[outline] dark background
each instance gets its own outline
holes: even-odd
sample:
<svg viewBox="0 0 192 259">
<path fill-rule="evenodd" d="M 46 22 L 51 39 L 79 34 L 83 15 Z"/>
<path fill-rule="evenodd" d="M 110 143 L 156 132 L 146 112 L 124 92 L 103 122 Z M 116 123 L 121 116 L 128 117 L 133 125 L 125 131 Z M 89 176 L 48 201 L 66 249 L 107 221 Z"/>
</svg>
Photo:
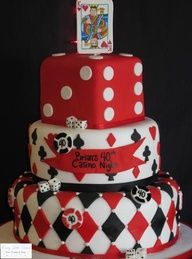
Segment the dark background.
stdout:
<svg viewBox="0 0 192 259">
<path fill-rule="evenodd" d="M 144 79 L 145 107 L 146 115 L 156 120 L 160 129 L 161 143 L 162 169 L 170 172 L 180 185 L 184 194 L 184 204 L 181 221 L 192 224 L 192 172 L 191 168 L 192 154 L 192 44 L 192 0 L 172 1 L 114 0 L 114 53 L 125 52 L 134 54 L 142 59 L 144 67 Z M 56 52 L 76 52 L 76 45 L 69 43 L 76 39 L 76 18 L 74 14 L 75 0 L 18 0 L 16 1 L 1 1 L 1 8 L 1 79 L 1 135 L 0 210 L 0 223 L 4 222 L 12 218 L 12 214 L 7 204 L 7 190 L 13 182 L 24 170 L 29 169 L 27 146 L 28 140 L 28 124 L 40 118 L 39 99 L 40 90 L 39 75 L 40 65 L 44 58 Z"/>
</svg>

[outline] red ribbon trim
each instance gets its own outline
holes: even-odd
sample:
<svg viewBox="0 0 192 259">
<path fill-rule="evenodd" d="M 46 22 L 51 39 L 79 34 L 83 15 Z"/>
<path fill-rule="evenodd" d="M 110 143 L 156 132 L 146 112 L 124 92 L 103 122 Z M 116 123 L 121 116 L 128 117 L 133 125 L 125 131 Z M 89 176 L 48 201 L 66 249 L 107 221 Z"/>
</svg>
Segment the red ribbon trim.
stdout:
<svg viewBox="0 0 192 259">
<path fill-rule="evenodd" d="M 50 166 L 62 171 L 72 172 L 75 174 L 91 174 L 95 173 L 100 174 L 112 174 L 128 170 L 132 168 L 136 167 L 145 163 L 146 162 L 138 158 L 133 155 L 142 144 L 145 138 L 142 139 L 135 143 L 120 147 L 105 149 L 72 149 L 69 153 L 63 154 L 57 153 L 53 146 L 54 135 L 50 134 L 45 140 L 50 148 L 54 153 L 55 157 L 50 158 L 46 158 L 41 160 Z"/>
</svg>

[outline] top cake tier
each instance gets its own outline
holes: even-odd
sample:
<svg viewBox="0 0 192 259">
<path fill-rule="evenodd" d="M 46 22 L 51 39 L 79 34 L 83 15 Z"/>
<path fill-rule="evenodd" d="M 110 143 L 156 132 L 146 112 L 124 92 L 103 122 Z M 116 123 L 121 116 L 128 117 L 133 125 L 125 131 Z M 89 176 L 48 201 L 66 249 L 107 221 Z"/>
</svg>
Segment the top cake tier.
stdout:
<svg viewBox="0 0 192 259">
<path fill-rule="evenodd" d="M 42 122 L 58 125 L 70 126 L 70 118 L 76 119 L 71 126 L 74 127 L 85 127 L 95 129 L 108 128 L 122 125 L 126 123 L 139 121 L 144 119 L 144 100 L 142 80 L 142 65 L 141 60 L 128 54 L 110 55 L 82 55 L 81 54 L 53 55 L 44 60 L 41 67 L 41 116 Z"/>
</svg>

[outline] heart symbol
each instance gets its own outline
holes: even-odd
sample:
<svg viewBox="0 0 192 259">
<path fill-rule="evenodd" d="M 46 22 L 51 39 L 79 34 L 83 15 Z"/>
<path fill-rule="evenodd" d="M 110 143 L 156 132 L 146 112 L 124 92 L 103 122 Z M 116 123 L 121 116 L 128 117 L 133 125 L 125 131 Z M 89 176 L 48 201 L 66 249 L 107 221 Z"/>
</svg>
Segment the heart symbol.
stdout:
<svg viewBox="0 0 192 259">
<path fill-rule="evenodd" d="M 104 40 L 101 45 L 102 48 L 107 48 L 108 46 L 108 45 Z"/>
<path fill-rule="evenodd" d="M 150 131 L 151 136 L 153 139 L 154 141 L 156 137 L 156 128 L 157 127 L 153 126 L 149 128 L 149 133 Z"/>
<path fill-rule="evenodd" d="M 88 5 L 83 5 L 83 9 L 85 12 L 88 8 Z"/>
</svg>

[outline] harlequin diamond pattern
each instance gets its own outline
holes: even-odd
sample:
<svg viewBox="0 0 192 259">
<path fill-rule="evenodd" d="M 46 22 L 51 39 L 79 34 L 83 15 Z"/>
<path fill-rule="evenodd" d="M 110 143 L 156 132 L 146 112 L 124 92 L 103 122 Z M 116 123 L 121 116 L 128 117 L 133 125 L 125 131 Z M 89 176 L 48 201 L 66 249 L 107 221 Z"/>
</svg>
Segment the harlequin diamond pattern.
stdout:
<svg viewBox="0 0 192 259">
<path fill-rule="evenodd" d="M 66 240 L 71 233 L 73 231 L 70 229 L 66 228 L 62 222 L 62 216 L 63 212 L 61 212 L 59 216 L 57 218 L 53 225 L 54 230 L 56 231 L 61 240 L 62 241 L 66 241 Z"/>
<path fill-rule="evenodd" d="M 25 233 L 28 233 L 29 229 L 31 225 L 31 220 L 32 220 L 29 212 L 26 205 L 25 204 L 22 210 L 21 217 L 21 218 L 23 225 L 23 226 Z"/>
<path fill-rule="evenodd" d="M 161 208 L 159 206 L 151 222 L 151 226 L 158 237 L 159 237 L 163 228 L 164 224 L 166 220 L 166 218 Z"/>
<path fill-rule="evenodd" d="M 116 141 L 116 139 L 112 133 L 110 133 L 107 138 L 107 140 L 108 144 L 112 147 Z"/>
</svg>

